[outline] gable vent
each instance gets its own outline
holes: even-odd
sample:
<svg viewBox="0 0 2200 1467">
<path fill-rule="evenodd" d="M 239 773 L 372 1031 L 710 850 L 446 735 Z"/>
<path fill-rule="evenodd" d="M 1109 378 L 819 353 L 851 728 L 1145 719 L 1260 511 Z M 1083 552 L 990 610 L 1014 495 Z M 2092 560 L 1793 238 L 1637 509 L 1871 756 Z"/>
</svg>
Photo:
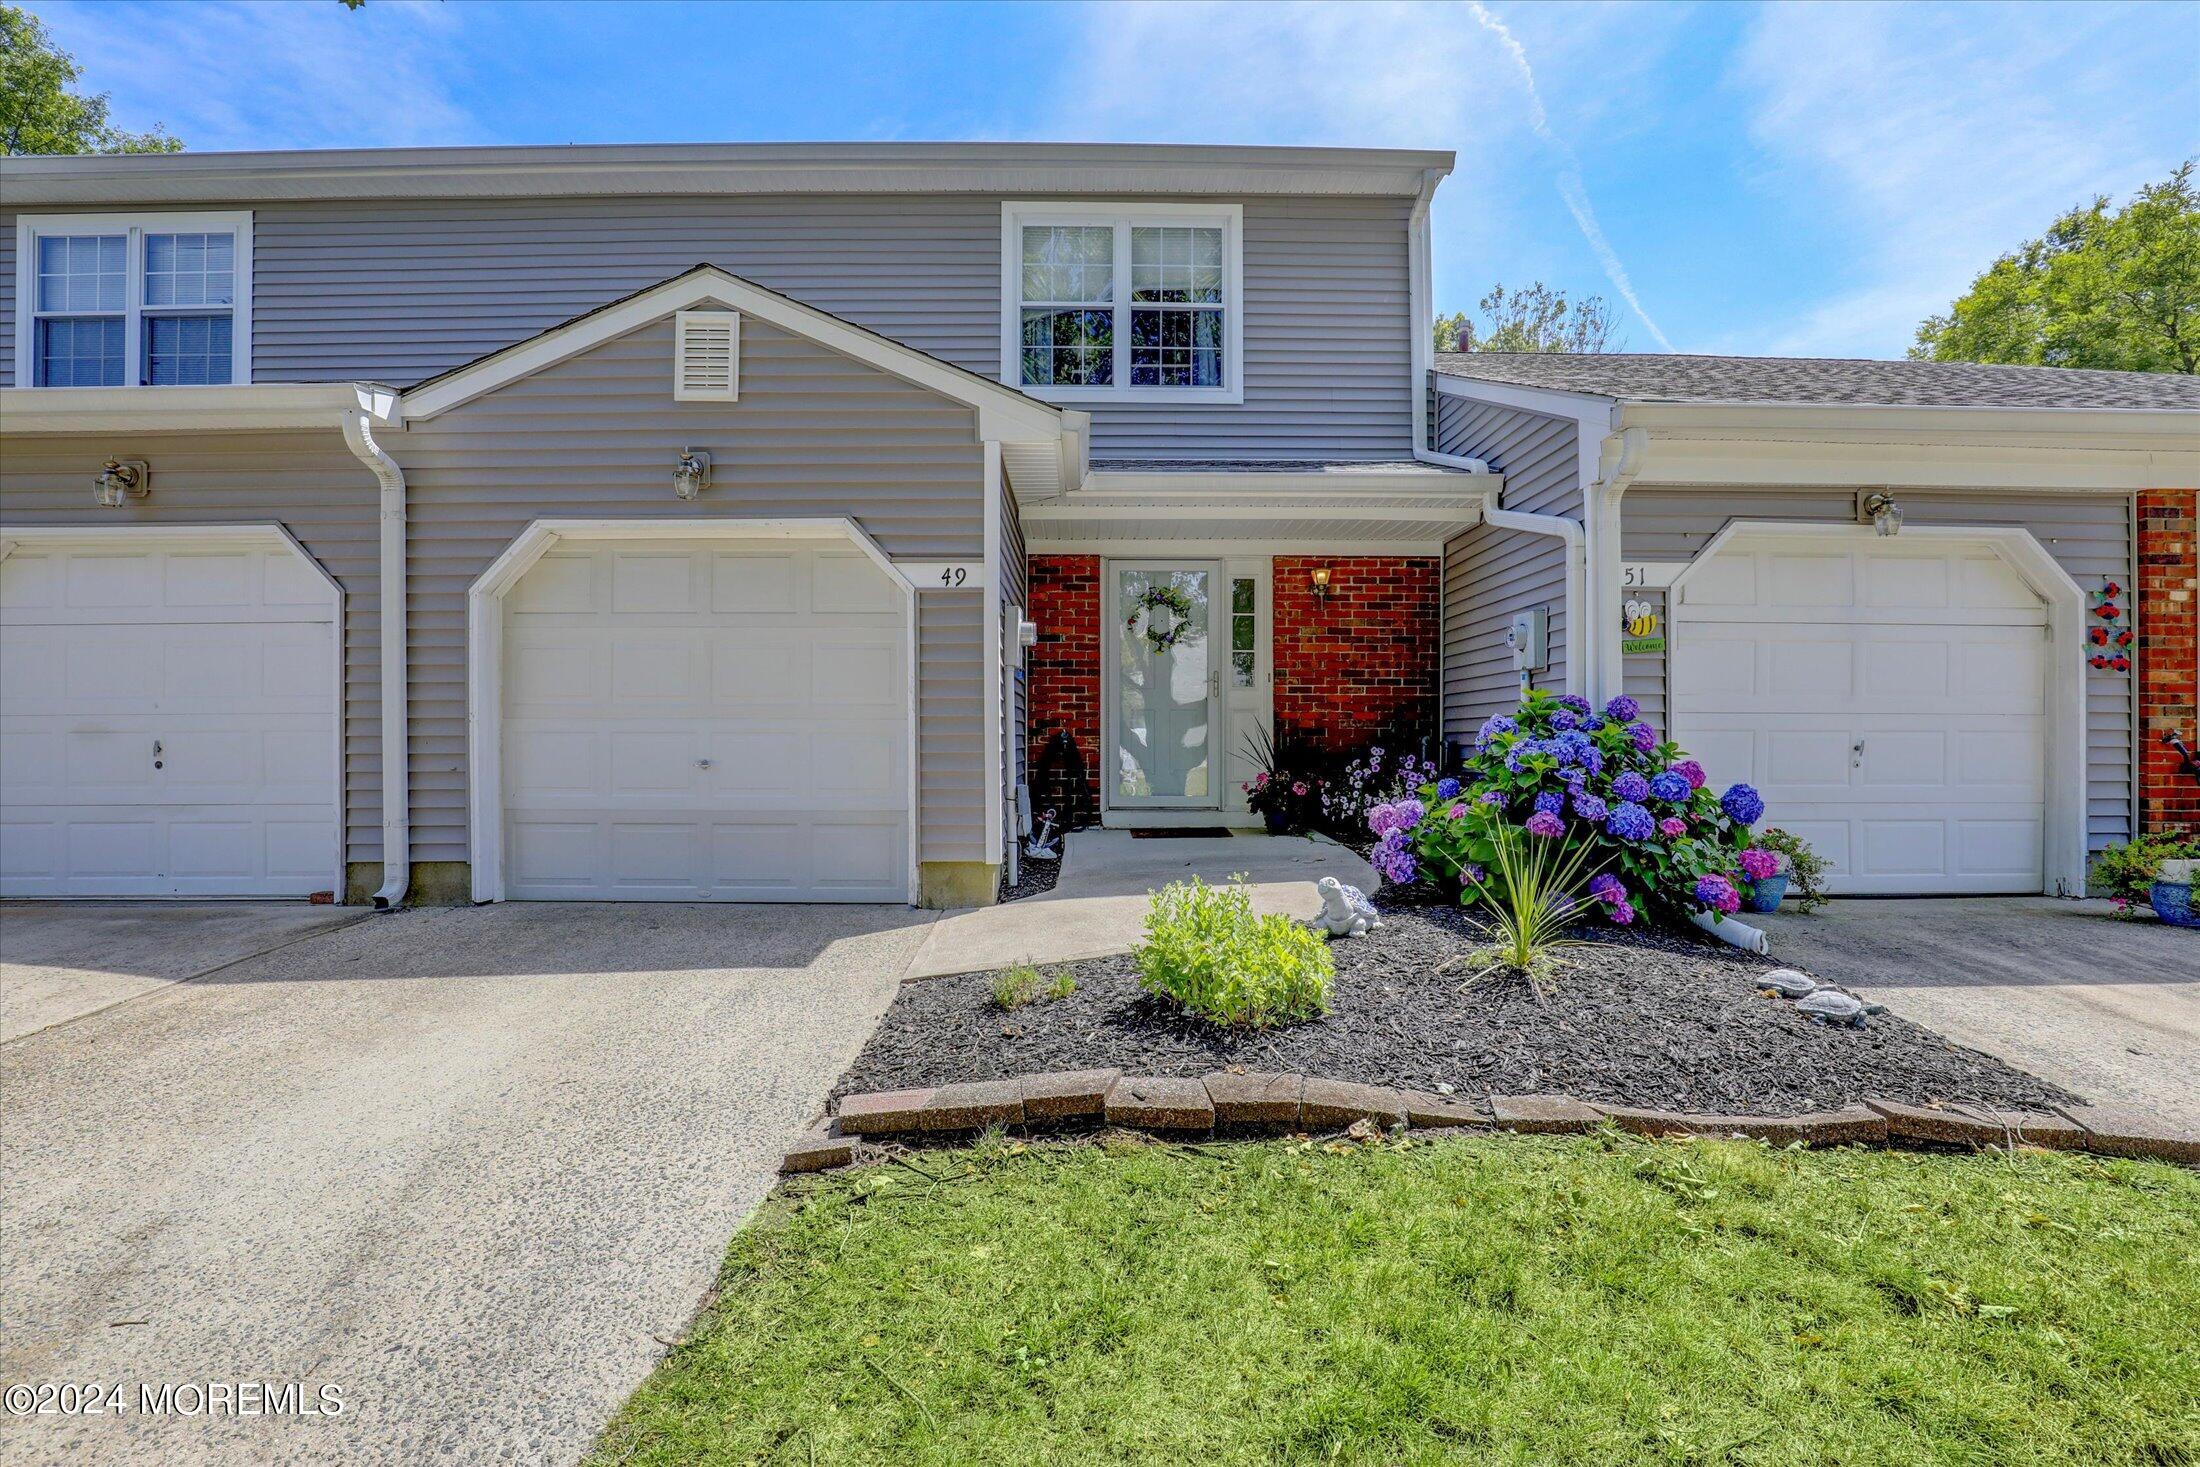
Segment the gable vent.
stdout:
<svg viewBox="0 0 2200 1467">
<path fill-rule="evenodd" d="M 739 341 L 739 314 L 725 311 L 681 311 L 677 313 L 673 395 L 676 401 L 738 401 Z"/>
</svg>

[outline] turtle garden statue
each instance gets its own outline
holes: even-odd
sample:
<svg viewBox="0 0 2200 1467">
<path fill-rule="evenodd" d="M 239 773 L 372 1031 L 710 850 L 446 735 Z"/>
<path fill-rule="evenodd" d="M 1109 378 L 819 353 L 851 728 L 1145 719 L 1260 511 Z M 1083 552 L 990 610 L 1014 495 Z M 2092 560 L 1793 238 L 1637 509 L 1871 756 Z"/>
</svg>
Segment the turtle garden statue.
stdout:
<svg viewBox="0 0 2200 1467">
<path fill-rule="evenodd" d="M 1885 1005 L 1867 1001 L 1834 988 L 1822 987 L 1797 1001 L 1796 1009 L 1820 1024 L 1839 1024 L 1854 1028 L 1863 1028 L 1865 1016 L 1884 1012 Z"/>
<path fill-rule="evenodd" d="M 1361 937 L 1382 926 L 1381 918 L 1369 899 L 1358 887 L 1339 882 L 1335 877 L 1324 877 L 1317 884 L 1324 908 L 1314 921 L 1333 937 L 1346 936 Z"/>
</svg>

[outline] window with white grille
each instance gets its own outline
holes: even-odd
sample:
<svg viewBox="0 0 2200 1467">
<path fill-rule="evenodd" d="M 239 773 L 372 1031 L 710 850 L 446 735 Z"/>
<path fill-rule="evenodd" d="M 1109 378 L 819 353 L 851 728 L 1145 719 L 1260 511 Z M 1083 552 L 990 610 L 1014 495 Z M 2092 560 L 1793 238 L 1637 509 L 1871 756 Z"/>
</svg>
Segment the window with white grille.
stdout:
<svg viewBox="0 0 2200 1467">
<path fill-rule="evenodd" d="M 676 334 L 674 398 L 683 401 L 738 401 L 739 366 L 739 315 L 728 311 L 681 311 L 676 314 Z"/>
<path fill-rule="evenodd" d="M 41 387 L 223 385 L 250 382 L 251 214 L 241 213 L 25 216 L 18 219 L 17 299 L 23 323 L 17 334 L 17 385 Z"/>
</svg>

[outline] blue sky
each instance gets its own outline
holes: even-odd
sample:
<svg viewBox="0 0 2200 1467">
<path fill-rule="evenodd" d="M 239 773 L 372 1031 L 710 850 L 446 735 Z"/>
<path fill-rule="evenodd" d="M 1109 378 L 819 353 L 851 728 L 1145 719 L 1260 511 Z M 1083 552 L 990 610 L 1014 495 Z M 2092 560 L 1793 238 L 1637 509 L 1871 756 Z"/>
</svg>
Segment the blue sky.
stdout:
<svg viewBox="0 0 2200 1467">
<path fill-rule="evenodd" d="M 1436 200 L 1438 307 L 1469 307 L 1490 283 L 1543 281 L 1614 301 L 1630 349 L 1899 356 L 1921 316 L 1942 306 L 1994 257 L 2095 192 L 2121 197 L 2200 151 L 2200 4 L 1824 5 L 1221 4 L 674 5 L 372 0 L 358 13 L 327 0 L 286 3 L 33 3 L 127 127 L 163 123 L 195 149 L 746 139 L 1022 139 L 1390 145 L 1455 149 L 1460 162 Z"/>
</svg>

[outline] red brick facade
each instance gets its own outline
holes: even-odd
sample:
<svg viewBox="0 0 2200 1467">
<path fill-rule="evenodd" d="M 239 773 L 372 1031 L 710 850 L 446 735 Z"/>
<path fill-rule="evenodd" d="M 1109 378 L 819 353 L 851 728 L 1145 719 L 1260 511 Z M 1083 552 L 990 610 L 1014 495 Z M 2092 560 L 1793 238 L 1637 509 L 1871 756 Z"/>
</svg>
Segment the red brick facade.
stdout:
<svg viewBox="0 0 2200 1467">
<path fill-rule="evenodd" d="M 1439 562 L 1433 558 L 1279 556 L 1274 559 L 1271 633 L 1275 722 L 1279 737 L 1296 736 L 1339 754 L 1387 739 L 1402 748 L 1415 747 L 1436 730 L 1439 647 Z M 1032 555 L 1029 560 L 1029 613 L 1040 634 L 1027 659 L 1030 781 L 1035 811 L 1056 807 L 1072 826 L 1096 821 L 1104 760 L 1101 728 L 1102 590 L 1099 558 L 1085 555 Z M 1312 594 L 1311 571 L 1328 566 L 1332 577 L 1326 599 Z"/>
<path fill-rule="evenodd" d="M 2200 785 L 2165 739 L 2173 734 L 2200 756 L 2200 587 L 2200 506 L 2192 489 L 2146 491 L 2139 496 L 2137 616 L 2140 717 L 2139 737 L 2141 830 L 2149 832 L 2200 827 Z"/>
<path fill-rule="evenodd" d="M 1433 558 L 1276 556 L 1272 565 L 1274 712 L 1278 739 L 1301 737 L 1337 754 L 1386 739 L 1401 749 L 1414 748 L 1436 731 L 1440 640 L 1440 562 Z M 1311 571 L 1326 566 L 1331 573 L 1326 598 L 1315 596 Z"/>
<path fill-rule="evenodd" d="M 1031 555 L 1028 562 L 1028 616 L 1039 628 L 1038 642 L 1027 654 L 1028 764 L 1034 816 L 1050 807 L 1060 811 L 1065 826 L 1085 825 L 1098 819 L 1100 767 L 1100 626 L 1101 588 L 1099 558 L 1085 555 Z"/>
</svg>

